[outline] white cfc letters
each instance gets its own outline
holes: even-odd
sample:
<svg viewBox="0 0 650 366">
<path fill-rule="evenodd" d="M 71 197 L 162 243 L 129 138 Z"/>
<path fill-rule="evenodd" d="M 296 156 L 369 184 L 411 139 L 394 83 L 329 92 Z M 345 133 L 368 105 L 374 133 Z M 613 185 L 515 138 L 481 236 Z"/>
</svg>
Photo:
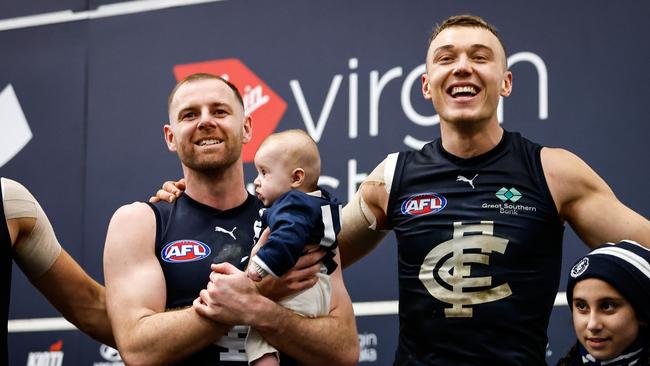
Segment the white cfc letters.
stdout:
<svg viewBox="0 0 650 366">
<path fill-rule="evenodd" d="M 481 221 L 480 224 L 464 224 L 460 222 L 454 222 L 453 238 L 434 247 L 426 256 L 420 270 L 419 278 L 432 296 L 438 300 L 452 305 L 452 307 L 444 309 L 446 318 L 457 317 L 472 317 L 473 311 L 469 305 L 473 305 L 496 301 L 512 295 L 512 291 L 507 283 L 487 289 L 471 292 L 471 288 L 492 286 L 492 276 L 470 277 L 471 273 L 470 263 L 489 265 L 489 255 L 493 252 L 504 254 L 508 243 L 507 239 L 497 237 L 493 235 L 493 221 Z M 473 253 L 464 253 L 469 249 L 474 249 Z M 437 276 L 434 276 L 434 268 L 438 268 L 436 272 Z M 439 281 L 444 282 L 448 287 L 443 286 Z M 476 253 L 477 248 L 481 253 Z"/>
<path fill-rule="evenodd" d="M 238 325 L 231 328 L 229 332 L 218 341 L 214 343 L 219 346 L 227 349 L 227 352 L 220 352 L 220 361 L 247 361 L 245 350 L 245 339 L 250 327 Z"/>
</svg>

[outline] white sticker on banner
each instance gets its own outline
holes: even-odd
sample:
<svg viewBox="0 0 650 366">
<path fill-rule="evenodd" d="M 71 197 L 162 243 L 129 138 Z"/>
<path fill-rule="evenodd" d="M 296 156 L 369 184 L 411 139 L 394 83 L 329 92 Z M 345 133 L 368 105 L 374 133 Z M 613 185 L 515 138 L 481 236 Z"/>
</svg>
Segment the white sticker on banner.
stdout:
<svg viewBox="0 0 650 366">
<path fill-rule="evenodd" d="M 40 366 L 44 365 L 51 366 L 62 366 L 64 354 L 63 350 L 63 340 L 59 339 L 59 340 L 51 345 L 50 346 L 48 351 L 43 351 L 29 352 L 27 361 L 26 366 Z"/>
<path fill-rule="evenodd" d="M 361 333 L 358 335 L 360 346 L 360 350 L 359 363 L 364 362 L 377 362 L 377 354 L 378 338 L 375 333 Z"/>
<path fill-rule="evenodd" d="M 92 366 L 124 366 L 124 364 L 119 353 L 116 349 L 106 345 L 102 344 L 99 349 L 99 353 L 104 361 L 98 362 L 94 362 Z"/>
<path fill-rule="evenodd" d="M 24 148 L 33 136 L 11 83 L 0 93 L 0 167 L 2 167 Z"/>
</svg>

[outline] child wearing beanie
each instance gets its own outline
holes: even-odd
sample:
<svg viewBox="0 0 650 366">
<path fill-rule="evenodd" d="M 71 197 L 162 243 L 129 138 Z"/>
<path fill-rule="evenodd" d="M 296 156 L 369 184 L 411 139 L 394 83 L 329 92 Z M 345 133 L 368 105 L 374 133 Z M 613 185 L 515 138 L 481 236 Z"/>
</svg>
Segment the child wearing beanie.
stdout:
<svg viewBox="0 0 650 366">
<path fill-rule="evenodd" d="M 566 295 L 572 314 L 577 343 L 561 361 L 557 365 L 605 365 L 609 366 L 622 365 L 650 365 L 650 338 L 648 334 L 648 325 L 650 318 L 650 250 L 633 241 L 623 241 L 615 245 L 608 243 L 592 251 L 582 258 L 572 267 L 567 286 Z"/>
</svg>

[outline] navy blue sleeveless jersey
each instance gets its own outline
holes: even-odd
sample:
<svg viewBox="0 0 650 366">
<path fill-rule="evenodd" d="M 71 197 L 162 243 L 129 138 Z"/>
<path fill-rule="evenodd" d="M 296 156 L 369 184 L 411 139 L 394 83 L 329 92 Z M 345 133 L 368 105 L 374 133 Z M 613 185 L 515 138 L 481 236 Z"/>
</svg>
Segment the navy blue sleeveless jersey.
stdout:
<svg viewBox="0 0 650 366">
<path fill-rule="evenodd" d="M 422 150 L 400 153 L 397 159 L 388 205 L 389 226 L 394 230 L 398 242 L 399 296 L 400 331 L 395 365 L 545 365 L 546 334 L 548 322 L 559 284 L 563 227 L 543 174 L 540 156 L 541 147 L 514 133 L 505 132 L 498 146 L 484 154 L 466 160 L 445 152 L 439 139 L 424 146 Z"/>
<path fill-rule="evenodd" d="M 172 309 L 191 306 L 193 301 L 206 286 L 211 272 L 210 265 L 214 263 L 228 262 L 243 270 L 248 262 L 248 257 L 252 248 L 255 226 L 259 227 L 260 210 L 262 206 L 261 202 L 250 194 L 244 203 L 237 207 L 223 211 L 202 204 L 184 194 L 173 204 L 162 202 L 150 204 L 156 215 L 156 235 L 155 252 L 164 274 L 167 291 L 167 308 Z M 248 328 L 239 326 L 234 328 L 215 345 L 209 346 L 181 363 L 183 365 L 247 365 L 244 349 L 244 342 Z"/>
<path fill-rule="evenodd" d="M 2 299 L 0 299 L 0 313 L 3 317 L 0 333 L 0 364 L 8 365 L 7 336 L 7 328 L 10 292 L 12 272 L 12 252 L 11 241 L 4 212 L 4 200 L 0 190 L 0 257 L 2 262 L 0 276 L 0 282 L 2 285 Z"/>
</svg>

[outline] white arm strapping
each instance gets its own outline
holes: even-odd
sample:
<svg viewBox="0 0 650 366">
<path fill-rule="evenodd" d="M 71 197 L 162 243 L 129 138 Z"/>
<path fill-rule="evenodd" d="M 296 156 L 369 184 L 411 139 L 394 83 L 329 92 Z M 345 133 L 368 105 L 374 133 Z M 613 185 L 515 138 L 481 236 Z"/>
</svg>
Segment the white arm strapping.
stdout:
<svg viewBox="0 0 650 366">
<path fill-rule="evenodd" d="M 398 153 L 392 153 L 387 156 L 368 176 L 361 184 L 375 184 L 382 185 L 385 189 L 387 194 L 390 195 L 390 192 L 398 155 Z M 370 209 L 364 199 L 360 188 L 356 193 L 350 203 L 350 219 L 359 220 L 362 215 L 368 225 L 367 227 L 372 230 L 376 230 L 377 220 L 374 214 Z"/>
<path fill-rule="evenodd" d="M 359 229 L 360 226 L 375 231 L 377 230 L 377 219 L 375 215 L 368 206 L 361 192 L 361 186 L 355 194 L 348 205 L 346 205 L 345 212 L 346 225 L 358 228 L 352 232 L 359 233 L 364 231 Z M 373 184 L 383 186 L 389 196 L 390 194 L 391 186 L 394 174 L 398 153 L 392 153 L 387 156 L 368 176 L 361 184 L 362 187 L 365 184 Z"/>
<path fill-rule="evenodd" d="M 36 279 L 49 270 L 61 253 L 61 247 L 56 237 L 53 229 L 47 217 L 39 204 L 30 192 L 18 182 L 4 178 L 0 178 L 4 210 L 6 220 L 25 218 L 30 218 L 36 220 L 31 233 L 20 233 L 13 245 L 15 255 L 14 259 L 29 279 Z"/>
</svg>

